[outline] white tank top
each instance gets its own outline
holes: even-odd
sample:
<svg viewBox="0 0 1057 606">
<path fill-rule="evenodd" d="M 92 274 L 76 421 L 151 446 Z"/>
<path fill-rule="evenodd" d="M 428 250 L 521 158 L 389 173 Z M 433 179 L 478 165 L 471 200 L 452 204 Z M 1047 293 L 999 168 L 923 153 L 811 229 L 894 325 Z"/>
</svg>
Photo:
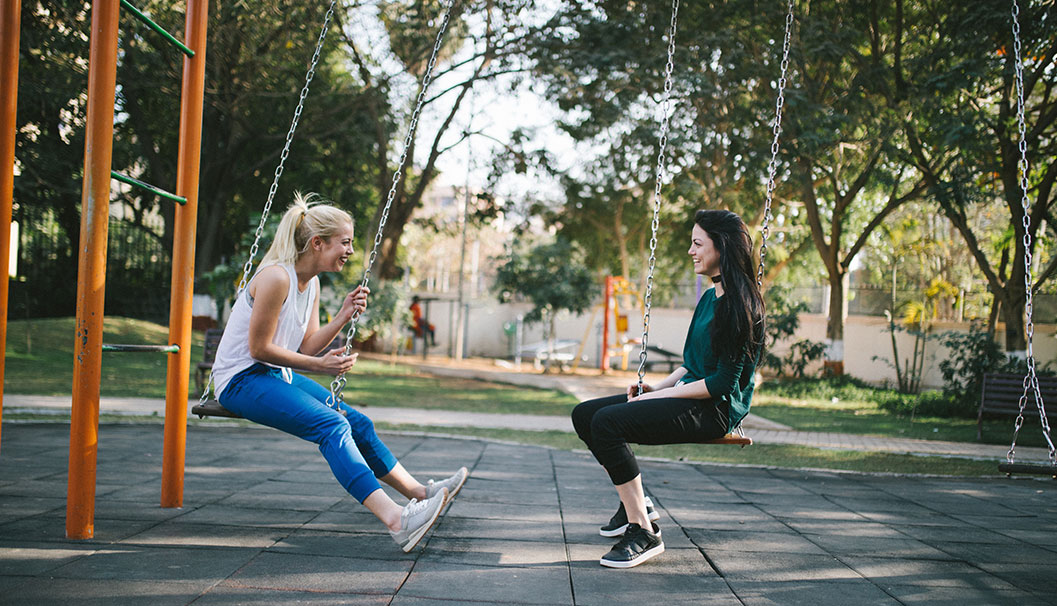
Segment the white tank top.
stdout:
<svg viewBox="0 0 1057 606">
<path fill-rule="evenodd" d="M 239 296 L 235 303 L 218 347 L 213 367 L 214 391 L 218 398 L 233 376 L 257 363 L 263 363 L 281 370 L 282 375 L 287 382 L 292 381 L 292 370 L 255 359 L 250 355 L 248 337 L 253 301 L 249 294 L 249 285 Z M 292 264 L 277 264 L 288 272 L 289 291 L 280 311 L 279 318 L 272 342 L 291 351 L 298 351 L 305 335 L 311 314 L 318 312 L 312 304 L 298 306 L 298 299 L 314 302 L 319 288 L 318 277 L 313 277 L 304 292 L 299 292 L 297 276 Z M 257 275 L 266 266 L 258 268 Z"/>
</svg>

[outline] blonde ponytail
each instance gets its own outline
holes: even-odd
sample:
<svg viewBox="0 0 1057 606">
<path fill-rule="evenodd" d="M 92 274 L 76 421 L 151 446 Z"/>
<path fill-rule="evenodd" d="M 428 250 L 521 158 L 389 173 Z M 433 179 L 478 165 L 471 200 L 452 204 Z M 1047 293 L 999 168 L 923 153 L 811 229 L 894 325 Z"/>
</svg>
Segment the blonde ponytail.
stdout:
<svg viewBox="0 0 1057 606">
<path fill-rule="evenodd" d="M 350 215 L 341 209 L 318 202 L 318 195 L 311 193 L 304 195 L 295 191 L 294 201 L 283 216 L 277 229 L 273 242 L 262 260 L 260 265 L 294 263 L 308 248 L 313 237 L 318 236 L 326 240 L 338 233 L 345 225 L 352 225 L 353 221 Z"/>
</svg>

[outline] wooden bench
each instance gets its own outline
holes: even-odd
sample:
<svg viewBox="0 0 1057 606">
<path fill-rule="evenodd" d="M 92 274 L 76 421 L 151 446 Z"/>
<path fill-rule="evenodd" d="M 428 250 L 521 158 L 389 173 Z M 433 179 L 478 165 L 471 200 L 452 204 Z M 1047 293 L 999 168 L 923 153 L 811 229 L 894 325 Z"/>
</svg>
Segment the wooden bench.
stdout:
<svg viewBox="0 0 1057 606">
<path fill-rule="evenodd" d="M 208 375 L 212 368 L 223 331 L 222 329 L 212 328 L 205 331 L 203 360 L 198 363 L 196 370 L 196 375 L 195 379 L 198 394 L 203 393 Z"/>
<path fill-rule="evenodd" d="M 982 420 L 985 413 L 993 414 L 1016 415 L 1020 412 L 1019 401 L 1024 392 L 1023 383 L 1025 375 L 1016 373 L 986 373 L 984 376 L 977 422 L 977 440 L 982 440 Z M 1038 376 L 1039 385 L 1044 404 L 1057 402 L 1057 377 L 1047 376 Z M 1031 416 L 1038 418 L 1038 408 L 1033 390 L 1029 390 L 1024 412 L 1026 417 Z"/>
</svg>

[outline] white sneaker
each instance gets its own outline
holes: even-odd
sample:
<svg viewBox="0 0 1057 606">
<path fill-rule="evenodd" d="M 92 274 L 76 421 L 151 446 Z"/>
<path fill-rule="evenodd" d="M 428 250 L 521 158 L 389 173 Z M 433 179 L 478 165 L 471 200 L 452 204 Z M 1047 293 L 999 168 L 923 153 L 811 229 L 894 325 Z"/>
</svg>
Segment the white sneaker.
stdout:
<svg viewBox="0 0 1057 606">
<path fill-rule="evenodd" d="M 437 520 L 447 498 L 447 490 L 443 488 L 432 497 L 423 501 L 412 499 L 403 509 L 401 516 L 401 530 L 396 532 L 390 531 L 392 538 L 402 549 L 405 553 L 411 551 Z"/>
<path fill-rule="evenodd" d="M 455 495 L 458 493 L 468 477 L 468 471 L 466 467 L 461 467 L 454 475 L 444 480 L 435 482 L 431 479 L 426 486 L 426 492 L 427 498 L 431 498 L 442 489 L 447 489 L 448 502 L 454 499 Z"/>
</svg>

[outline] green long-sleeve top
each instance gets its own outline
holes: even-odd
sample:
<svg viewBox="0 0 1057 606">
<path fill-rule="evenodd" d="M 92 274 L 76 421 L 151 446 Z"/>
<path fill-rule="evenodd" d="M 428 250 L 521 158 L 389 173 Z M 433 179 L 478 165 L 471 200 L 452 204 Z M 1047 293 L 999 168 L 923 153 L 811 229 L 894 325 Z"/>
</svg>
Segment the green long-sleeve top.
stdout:
<svg viewBox="0 0 1057 606">
<path fill-rule="evenodd" d="M 691 321 L 683 351 L 683 366 L 688 372 L 680 379 L 680 383 L 688 383 L 703 379 L 712 398 L 727 402 L 729 407 L 728 431 L 733 430 L 748 413 L 754 388 L 754 376 L 756 361 L 746 353 L 736 360 L 721 359 L 714 353 L 712 345 L 712 323 L 714 319 L 717 299 L 714 287 L 704 293 L 697 304 Z"/>
</svg>

